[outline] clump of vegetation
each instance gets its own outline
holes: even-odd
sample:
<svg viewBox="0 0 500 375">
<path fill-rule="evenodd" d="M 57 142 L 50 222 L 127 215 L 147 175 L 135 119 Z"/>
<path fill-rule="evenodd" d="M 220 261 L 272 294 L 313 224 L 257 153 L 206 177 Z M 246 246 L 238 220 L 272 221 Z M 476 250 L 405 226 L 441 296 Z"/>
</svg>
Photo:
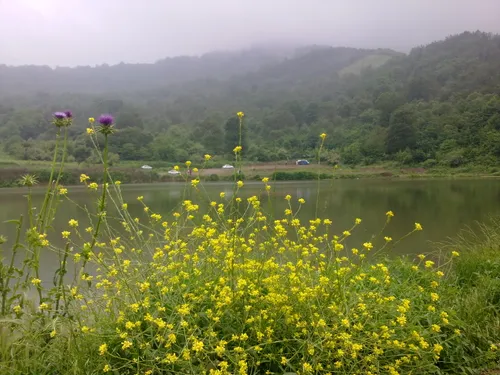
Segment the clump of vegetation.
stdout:
<svg viewBox="0 0 500 375">
<path fill-rule="evenodd" d="M 290 172 L 278 171 L 273 173 L 272 179 L 277 181 L 296 180 L 307 180 L 326 179 L 330 179 L 334 176 L 326 173 L 316 173 L 308 171 L 300 171 Z"/>
<path fill-rule="evenodd" d="M 453 248 L 439 260 L 421 255 L 414 261 L 402 257 L 390 260 L 379 257 L 388 248 L 423 229 L 417 222 L 402 239 L 392 239 L 383 233 L 394 217 L 393 211 L 386 212 L 379 237 L 367 238 L 357 231 L 363 220 L 354 217 L 351 228 L 335 228 L 329 218 L 317 218 L 303 223 L 297 215 L 303 205 L 311 203 L 287 195 L 288 208 L 277 218 L 266 211 L 257 195 L 242 199 L 245 183 L 237 177 L 243 148 L 238 144 L 234 149 L 236 164 L 232 195 L 221 193 L 217 200 L 203 196 L 197 169 L 193 168 L 194 179 L 187 178 L 190 161 L 181 171 L 186 183 L 186 195 L 169 217 L 165 217 L 139 195 L 145 216 L 134 219 L 121 195 L 121 184 L 109 174 L 107 143 L 116 131 L 111 115 L 100 116 L 98 127 L 91 118 L 87 133 L 98 150 L 97 133 L 105 137 L 102 151 L 103 171 L 100 184 L 84 173 L 79 181 L 99 197 L 95 211 L 87 211 L 91 224 L 86 228 L 72 218 L 59 234 L 50 230 L 60 200 L 68 199 L 68 190 L 60 183 L 65 159 L 55 153 L 49 186 L 40 210 L 33 210 L 30 191 L 27 196 L 29 230 L 23 233 L 23 216 L 15 223 L 18 232 L 8 259 L 3 259 L 0 269 L 1 310 L 0 331 L 0 372 L 14 374 L 208 374 L 406 374 L 418 371 L 426 374 L 467 373 L 479 368 L 492 368 L 498 359 L 497 344 L 500 337 L 497 319 L 500 285 L 497 281 L 497 265 L 482 265 L 491 253 L 462 255 Z M 47 250 L 59 254 L 59 267 L 50 286 L 40 279 L 40 259 Z M 58 135 L 65 134 L 73 119 L 68 113 L 56 113 L 54 119 Z M 483 309 L 477 324 L 465 305 Z M 30 190 L 38 181 L 28 174 L 20 181 Z M 262 178 L 262 194 L 270 196 L 269 178 Z M 207 211 L 202 210 L 197 199 L 210 199 Z M 61 236 L 64 246 L 54 246 L 53 235 Z M 321 134 L 318 158 L 327 134 Z M 26 255 L 19 268 L 16 261 L 22 253 Z M 237 114 L 241 129 L 244 113 Z M 69 269 L 74 269 L 74 278 L 67 277 Z M 486 284 L 491 294 L 481 292 Z M 0 247 L 6 242 L 0 236 Z"/>
</svg>

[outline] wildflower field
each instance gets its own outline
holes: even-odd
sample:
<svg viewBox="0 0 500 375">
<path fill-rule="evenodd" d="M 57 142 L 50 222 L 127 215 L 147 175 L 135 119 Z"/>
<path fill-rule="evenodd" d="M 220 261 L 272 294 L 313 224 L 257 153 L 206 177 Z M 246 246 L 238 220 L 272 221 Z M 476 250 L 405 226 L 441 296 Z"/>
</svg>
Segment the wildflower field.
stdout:
<svg viewBox="0 0 500 375">
<path fill-rule="evenodd" d="M 64 229 L 52 227 L 60 201 L 72 199 L 59 179 L 64 170 L 67 132 L 72 122 L 71 112 L 58 112 L 53 115 L 57 141 L 49 184 L 42 207 L 32 207 L 30 190 L 36 183 L 36 176 L 26 175 L 21 182 L 28 188 L 26 214 L 8 224 L 19 228 L 8 252 L 5 248 L 0 270 L 1 313 L 0 322 L 0 374 L 127 374 L 148 375 L 173 374 L 298 374 L 472 374 L 498 368 L 500 337 L 500 262 L 498 256 L 500 225 L 494 221 L 483 229 L 481 237 L 464 236 L 435 254 L 385 259 L 384 252 L 396 244 L 404 246 L 404 238 L 424 229 L 418 222 L 400 239 L 387 237 L 383 231 L 397 218 L 392 211 L 381 213 L 380 233 L 365 239 L 358 231 L 363 219 L 354 217 L 351 228 L 336 228 L 333 216 L 302 222 L 297 215 L 305 204 L 319 205 L 286 195 L 288 207 L 280 216 L 271 215 L 272 198 L 262 205 L 259 195 L 243 200 L 239 194 L 246 186 L 235 173 L 232 194 L 208 198 L 194 168 L 193 178 L 188 178 L 189 161 L 177 168 L 186 176 L 186 190 L 193 198 L 180 200 L 176 210 L 168 214 L 158 212 L 139 196 L 144 216 L 132 217 L 121 194 L 120 182 L 112 179 L 108 169 L 108 140 L 116 130 L 112 116 L 102 115 L 97 122 L 91 117 L 87 132 L 102 157 L 102 176 L 80 175 L 80 180 L 98 199 L 93 209 L 84 208 L 92 224 L 85 228 L 72 218 Z M 59 255 L 59 267 L 51 281 L 40 280 L 40 259 L 49 251 Z M 270 194 L 272 182 L 263 178 L 261 197 Z M 235 145 L 235 164 L 241 163 L 241 145 Z M 327 134 L 319 135 L 318 156 Z M 201 200 L 209 200 L 208 210 L 200 209 Z M 240 128 L 245 116 L 239 111 Z M 8 243 L 2 236 L 0 248 Z M 64 246 L 55 246 L 62 239 Z"/>
</svg>

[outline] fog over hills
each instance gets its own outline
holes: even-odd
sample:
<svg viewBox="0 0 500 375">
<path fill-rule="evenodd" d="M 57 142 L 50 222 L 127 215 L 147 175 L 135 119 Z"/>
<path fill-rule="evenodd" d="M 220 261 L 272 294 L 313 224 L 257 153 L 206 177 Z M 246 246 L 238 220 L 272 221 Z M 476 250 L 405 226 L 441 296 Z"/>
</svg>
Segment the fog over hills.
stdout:
<svg viewBox="0 0 500 375">
<path fill-rule="evenodd" d="M 496 33 L 500 32 L 498 18 L 500 3 L 496 0 L 377 0 L 272 0 L 214 0 L 210 1 L 130 0 L 0 0 L 0 64 L 66 66 L 130 63 L 151 63 L 165 57 L 201 55 L 215 50 L 241 50 L 253 45 L 308 45 L 315 44 L 369 49 L 388 48 L 407 53 L 413 46 L 426 44 L 466 30 L 472 31 L 479 30 Z"/>
</svg>

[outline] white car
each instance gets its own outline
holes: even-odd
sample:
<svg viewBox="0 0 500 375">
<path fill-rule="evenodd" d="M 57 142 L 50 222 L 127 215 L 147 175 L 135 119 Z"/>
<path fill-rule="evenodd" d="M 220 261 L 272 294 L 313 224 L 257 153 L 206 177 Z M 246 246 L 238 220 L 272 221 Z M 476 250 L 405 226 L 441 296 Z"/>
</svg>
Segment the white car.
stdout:
<svg viewBox="0 0 500 375">
<path fill-rule="evenodd" d="M 142 169 L 151 170 L 152 168 L 152 167 L 148 165 L 144 165 L 140 168 Z"/>
<path fill-rule="evenodd" d="M 180 172 L 176 170 L 172 169 L 173 170 L 169 170 L 167 173 L 170 175 L 180 175 Z"/>
<path fill-rule="evenodd" d="M 224 169 L 234 169 L 234 166 L 227 164 L 226 164 L 221 167 Z"/>
</svg>

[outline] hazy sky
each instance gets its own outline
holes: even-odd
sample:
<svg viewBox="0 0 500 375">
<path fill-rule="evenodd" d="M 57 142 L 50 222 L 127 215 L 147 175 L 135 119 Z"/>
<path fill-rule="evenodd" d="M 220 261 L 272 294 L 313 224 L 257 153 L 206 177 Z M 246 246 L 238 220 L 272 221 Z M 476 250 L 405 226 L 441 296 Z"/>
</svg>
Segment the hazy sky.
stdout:
<svg viewBox="0 0 500 375">
<path fill-rule="evenodd" d="M 163 57 L 185 54 L 199 54 L 216 49 L 241 49 L 255 43 L 284 42 L 311 43 L 360 47 L 385 47 L 406 51 L 414 45 L 423 44 L 466 30 L 479 30 L 500 33 L 500 0 L 231 0 L 0 0 L 0 64 L 40 64 L 68 66 L 106 63 L 133 62 L 152 62 Z"/>
</svg>

